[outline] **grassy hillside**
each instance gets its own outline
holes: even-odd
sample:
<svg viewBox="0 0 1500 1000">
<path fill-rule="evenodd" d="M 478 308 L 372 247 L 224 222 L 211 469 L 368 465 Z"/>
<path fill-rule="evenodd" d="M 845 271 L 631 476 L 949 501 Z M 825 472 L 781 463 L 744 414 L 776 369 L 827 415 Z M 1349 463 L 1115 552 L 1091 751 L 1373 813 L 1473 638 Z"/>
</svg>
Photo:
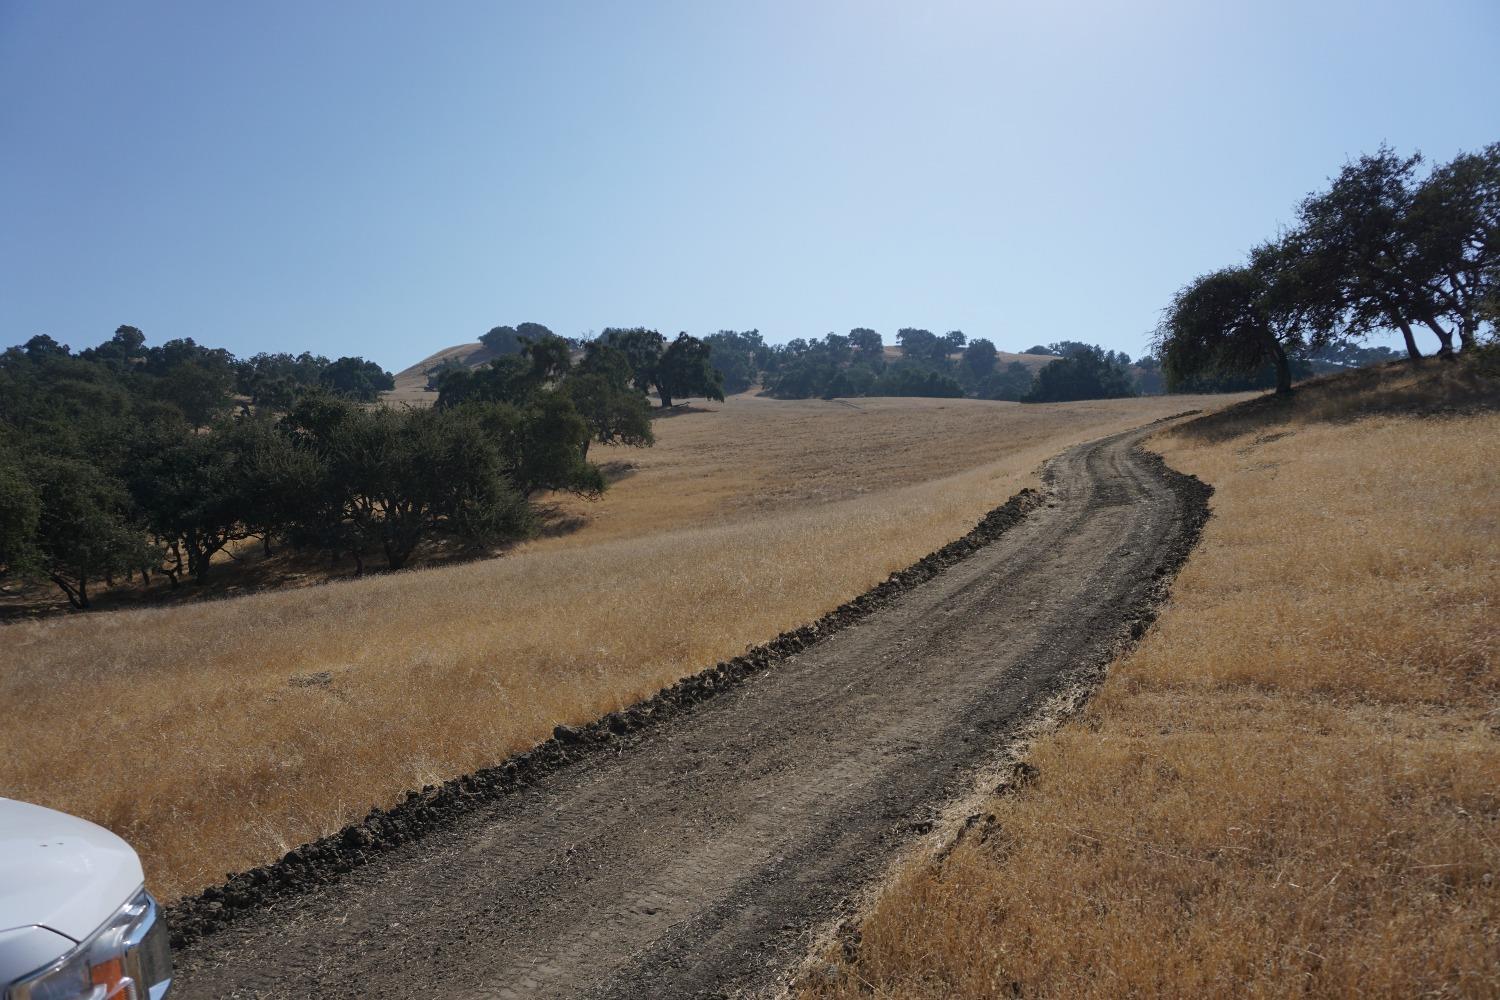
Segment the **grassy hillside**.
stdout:
<svg viewBox="0 0 1500 1000">
<path fill-rule="evenodd" d="M 479 367 L 497 356 L 478 342 L 454 346 L 438 351 L 394 375 L 395 389 L 382 394 L 382 399 L 389 403 L 404 403 L 423 406 L 432 404 L 436 395 L 426 391 L 429 370 L 445 362 L 456 360 L 469 367 Z"/>
<path fill-rule="evenodd" d="M 573 511 L 589 520 L 584 530 L 536 541 L 500 559 L 191 605 L 19 623 L 0 629 L 0 701 L 27 724 L 0 733 L 0 789 L 100 821 L 140 848 L 152 887 L 168 898 L 220 880 L 224 873 L 269 860 L 419 786 L 493 763 L 546 737 L 554 724 L 593 718 L 830 609 L 968 529 L 983 513 L 1034 480 L 1037 463 L 1072 443 L 1225 399 L 1163 398 L 1030 406 L 957 400 L 807 401 L 792 403 L 735 396 L 725 405 L 659 420 L 654 450 L 599 449 L 599 460 L 637 466 L 598 506 Z"/>
<path fill-rule="evenodd" d="M 647 535 L 682 527 L 724 524 L 811 508 L 936 481 L 961 472 L 1018 455 L 1036 456 L 1032 464 L 1057 451 L 1060 440 L 1085 441 L 1098 428 L 1122 426 L 1147 414 L 1171 414 L 1202 406 L 1222 406 L 1228 397 L 1175 397 L 1170 400 L 1102 400 L 1066 404 L 1026 405 L 961 399 L 863 398 L 842 401 L 774 400 L 745 394 L 696 412 L 656 421 L 660 443 L 652 449 L 598 448 L 590 454 L 619 479 L 600 502 L 554 497 L 561 523 L 587 524 L 586 532 L 566 532 L 531 546 L 593 545 L 607 539 Z"/>
<path fill-rule="evenodd" d="M 864 922 L 859 946 L 820 963 L 802 984 L 802 998 L 1058 996 L 1500 996 L 1500 647 L 1495 601 L 1500 592 L 1500 386 L 1464 367 L 1429 365 L 1420 377 L 1401 366 L 1328 380 L 1302 391 L 1291 409 L 1264 400 L 1157 436 L 1154 444 L 1172 464 L 1215 485 L 1214 514 L 1159 623 L 1111 675 L 1085 714 L 1033 750 L 1040 777 L 1022 793 L 989 801 L 984 820 L 943 860 L 913 862 L 896 877 Z"/>
</svg>

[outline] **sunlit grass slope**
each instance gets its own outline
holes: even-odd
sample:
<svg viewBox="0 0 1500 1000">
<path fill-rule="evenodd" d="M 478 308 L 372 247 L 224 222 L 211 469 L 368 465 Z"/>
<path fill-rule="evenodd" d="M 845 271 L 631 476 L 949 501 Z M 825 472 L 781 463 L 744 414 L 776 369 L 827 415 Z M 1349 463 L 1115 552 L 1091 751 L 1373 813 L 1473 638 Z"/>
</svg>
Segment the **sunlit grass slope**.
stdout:
<svg viewBox="0 0 1500 1000">
<path fill-rule="evenodd" d="M 987 839 L 967 838 L 942 863 L 918 862 L 904 868 L 865 922 L 857 959 L 819 966 L 804 984 L 803 997 L 1500 996 L 1500 638 L 1500 414 L 1401 416 L 1400 407 L 1444 400 L 1445 386 L 1394 371 L 1308 390 L 1291 413 L 1268 407 L 1156 438 L 1169 463 L 1214 484 L 1214 519 L 1174 587 L 1171 604 L 1138 649 L 1117 665 L 1085 715 L 1036 747 L 1039 781 L 1021 794 L 990 802 L 995 824 Z"/>
<path fill-rule="evenodd" d="M 577 531 L 531 543 L 499 559 L 186 606 L 48 619 L 0 628 L 0 700 L 12 722 L 0 735 L 0 791 L 96 819 L 130 839 L 143 853 L 151 886 L 170 899 L 336 829 L 409 789 L 493 763 L 546 737 L 555 723 L 590 719 L 820 614 L 967 530 L 986 511 L 1030 483 L 1040 462 L 1070 444 L 1223 399 L 1150 399 L 1037 406 L 957 400 L 862 400 L 856 405 L 735 398 L 711 411 L 660 419 L 655 450 L 598 449 L 592 458 L 637 466 L 596 506 L 572 505 L 589 522 Z"/>
</svg>

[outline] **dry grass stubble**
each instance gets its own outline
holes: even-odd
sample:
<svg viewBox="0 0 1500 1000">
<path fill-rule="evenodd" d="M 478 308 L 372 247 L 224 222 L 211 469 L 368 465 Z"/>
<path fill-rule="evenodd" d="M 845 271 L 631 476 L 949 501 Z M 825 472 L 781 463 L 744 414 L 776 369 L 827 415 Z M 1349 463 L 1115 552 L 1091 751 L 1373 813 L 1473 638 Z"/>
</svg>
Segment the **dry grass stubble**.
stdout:
<svg viewBox="0 0 1500 1000">
<path fill-rule="evenodd" d="M 595 508 L 584 531 L 533 543 L 501 559 L 208 603 L 41 620 L 0 628 L 0 697 L 16 724 L 0 735 L 0 792 L 90 817 L 127 837 L 142 853 L 151 887 L 170 900 L 340 827 L 404 791 L 498 762 L 546 737 L 554 724 L 591 719 L 828 610 L 967 530 L 983 513 L 1031 482 L 1036 465 L 1065 446 L 1218 399 L 1129 400 L 1037 407 L 955 400 L 869 400 L 853 406 L 737 398 L 717 411 L 659 421 L 657 449 L 599 455 L 640 466 Z"/>
<path fill-rule="evenodd" d="M 1205 438 L 1179 432 L 1156 439 L 1169 463 L 1215 484 L 1215 518 L 1174 586 L 1172 602 L 1140 647 L 1118 664 L 1082 718 L 1039 744 L 1031 757 L 1042 777 L 1030 791 L 990 804 L 996 822 L 986 839 L 966 838 L 941 865 L 909 865 L 879 898 L 853 962 L 835 961 L 804 981 L 803 997 L 1183 996 L 1500 996 L 1500 677 L 1494 600 L 1500 587 L 1500 415 L 1435 418 L 1383 416 L 1333 424 L 1294 417 L 1269 435 L 1253 420 Z M 1318 413 L 1316 395 L 1298 407 Z"/>
</svg>

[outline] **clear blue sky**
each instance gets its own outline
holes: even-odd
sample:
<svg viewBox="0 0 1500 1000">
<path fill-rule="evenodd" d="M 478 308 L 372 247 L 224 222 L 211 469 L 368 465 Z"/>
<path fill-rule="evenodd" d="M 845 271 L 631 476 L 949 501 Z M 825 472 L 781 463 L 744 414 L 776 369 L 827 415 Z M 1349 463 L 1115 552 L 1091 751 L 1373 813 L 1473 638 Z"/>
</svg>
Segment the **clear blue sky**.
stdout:
<svg viewBox="0 0 1500 1000">
<path fill-rule="evenodd" d="M 1231 262 L 1290 219 L 1294 203 L 1351 157 L 1385 142 L 1441 158 L 1500 139 L 1500 2 L 1077 2 L 289 3 L 3 1 L 0 13 L 0 345 L 45 332 L 78 348 L 100 342 L 121 322 L 141 326 L 152 343 L 183 335 L 242 354 L 274 350 L 366 355 L 395 370 L 498 324 L 537 320 L 566 335 L 637 323 L 670 332 L 758 327 L 772 342 L 858 327 L 960 329 L 1010 350 L 1066 337 L 1138 353 L 1172 291 L 1196 274 Z"/>
</svg>

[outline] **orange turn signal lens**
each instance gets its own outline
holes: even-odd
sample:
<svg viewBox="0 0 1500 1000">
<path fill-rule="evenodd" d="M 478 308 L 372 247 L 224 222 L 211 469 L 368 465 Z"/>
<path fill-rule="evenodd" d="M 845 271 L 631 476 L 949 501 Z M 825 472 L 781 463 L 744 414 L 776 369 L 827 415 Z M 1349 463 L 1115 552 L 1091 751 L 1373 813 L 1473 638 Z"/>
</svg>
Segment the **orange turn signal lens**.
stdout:
<svg viewBox="0 0 1500 1000">
<path fill-rule="evenodd" d="M 126 977 L 122 957 L 111 957 L 90 967 L 91 980 L 94 985 L 104 987 L 105 991 L 103 1000 L 136 1000 L 136 993 L 132 980 Z"/>
</svg>

